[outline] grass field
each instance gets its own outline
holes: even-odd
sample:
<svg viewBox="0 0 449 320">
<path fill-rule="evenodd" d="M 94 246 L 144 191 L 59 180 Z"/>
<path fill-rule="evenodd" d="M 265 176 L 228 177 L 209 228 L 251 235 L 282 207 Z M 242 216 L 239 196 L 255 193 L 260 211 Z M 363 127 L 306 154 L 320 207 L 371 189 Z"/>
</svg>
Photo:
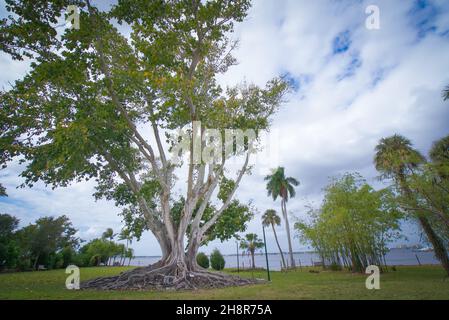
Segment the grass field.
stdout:
<svg viewBox="0 0 449 320">
<path fill-rule="evenodd" d="M 167 291 L 119 291 L 111 292 L 84 290 L 69 290 L 65 289 L 66 270 L 61 270 L 0 274 L 0 299 L 449 299 L 449 279 L 445 279 L 443 269 L 437 266 L 403 267 L 380 276 L 380 290 L 366 290 L 365 285 L 366 275 L 343 272 L 322 271 L 318 273 L 310 273 L 307 269 L 285 272 L 271 272 L 272 279 L 271 283 L 242 287 L 235 287 L 220 289 L 177 292 Z M 81 280 L 100 276 L 113 275 L 127 269 L 126 267 L 95 267 L 81 269 Z M 265 278 L 267 273 L 258 271 L 253 273 L 241 271 L 240 275 L 247 277 Z"/>
</svg>

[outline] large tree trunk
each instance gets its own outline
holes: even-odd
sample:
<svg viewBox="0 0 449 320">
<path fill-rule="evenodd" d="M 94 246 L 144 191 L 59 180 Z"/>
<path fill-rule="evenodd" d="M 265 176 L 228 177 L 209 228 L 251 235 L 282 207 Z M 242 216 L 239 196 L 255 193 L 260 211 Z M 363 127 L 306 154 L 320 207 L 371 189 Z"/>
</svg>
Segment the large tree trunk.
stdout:
<svg viewBox="0 0 449 320">
<path fill-rule="evenodd" d="M 286 265 L 284 256 L 278 240 L 274 225 L 273 223 L 271 224 L 273 231 L 276 243 L 280 253 L 282 261 L 283 268 L 286 268 Z"/>
<path fill-rule="evenodd" d="M 182 289 L 215 288 L 229 286 L 235 286 L 252 284 L 260 282 L 259 280 L 247 279 L 234 276 L 219 272 L 213 272 L 207 271 L 200 267 L 196 262 L 196 256 L 201 243 L 202 233 L 197 230 L 194 232 L 196 236 L 191 238 L 187 250 L 185 250 L 184 243 L 184 234 L 165 232 L 165 230 L 161 230 L 157 232 L 153 232 L 161 246 L 162 254 L 161 260 L 154 264 L 143 268 L 137 268 L 123 272 L 118 276 L 98 278 L 81 283 L 81 288 L 86 289 L 115 290 L 114 289 L 128 290 L 159 289 L 173 288 L 177 290 Z"/>
<path fill-rule="evenodd" d="M 156 230 L 153 226 L 152 232 L 159 244 L 161 251 L 161 261 L 165 261 L 168 257 L 168 256 L 171 251 L 171 246 L 170 241 L 166 233 L 163 229 L 158 229 Z"/>
<path fill-rule="evenodd" d="M 290 260 L 290 266 L 293 268 L 295 268 L 295 259 L 294 261 L 292 246 L 290 232 L 288 217 L 287 215 L 286 202 L 284 198 L 282 198 L 281 202 L 282 210 L 285 221 L 287 235 L 288 241 L 289 250 Z"/>
<path fill-rule="evenodd" d="M 195 260 L 196 254 L 193 249 L 187 255 L 181 247 L 176 245 L 175 247 L 165 259 L 147 267 L 137 268 L 123 272 L 119 275 L 110 277 L 103 277 L 94 279 L 81 283 L 81 289 L 115 290 L 117 289 L 124 290 L 165 289 L 169 288 L 177 290 L 184 289 L 215 288 L 230 286 L 237 286 L 260 283 L 264 281 L 244 278 L 219 272 L 213 272 L 205 270 L 197 265 Z"/>
<path fill-rule="evenodd" d="M 153 146 L 141 135 L 127 109 L 114 87 L 114 79 L 109 63 L 107 47 L 102 36 L 103 24 L 95 8 L 87 1 L 87 7 L 92 24 L 98 26 L 93 43 L 93 47 L 99 59 L 99 68 L 105 79 L 105 88 L 114 106 L 126 122 L 131 132 L 130 142 L 138 147 L 141 154 L 151 165 L 152 172 L 160 184 L 162 190 L 159 195 L 160 205 L 155 209 L 148 205 L 141 192 L 142 182 L 136 179 L 134 170 L 123 169 L 105 149 L 103 156 L 137 197 L 140 208 L 146 219 L 150 230 L 156 237 L 161 247 L 162 257 L 160 261 L 153 265 L 128 271 L 118 276 L 91 280 L 84 284 L 84 288 L 115 289 L 163 287 L 180 288 L 190 288 L 210 286 L 218 286 L 222 284 L 251 283 L 244 279 L 236 280 L 222 280 L 234 278 L 216 273 L 212 274 L 198 268 L 195 257 L 202 237 L 217 220 L 220 215 L 229 205 L 242 177 L 246 171 L 249 159 L 249 152 L 235 182 L 235 186 L 222 206 L 201 228 L 201 232 L 196 237 L 198 242 L 189 247 L 186 254 L 184 246 L 184 239 L 187 227 L 191 226 L 191 231 L 199 228 L 199 221 L 202 215 L 197 212 L 198 222 L 195 228 L 192 222 L 192 212 L 200 200 L 207 204 L 209 199 L 218 183 L 224 167 L 224 162 L 215 171 L 215 166 L 210 166 L 210 172 L 205 182 L 204 175 L 205 163 L 198 170 L 198 175 L 194 171 L 196 167 L 193 160 L 194 143 L 190 141 L 190 158 L 187 185 L 186 203 L 183 214 L 178 224 L 174 223 L 170 209 L 170 203 L 173 178 L 174 164 L 167 160 L 159 134 L 157 120 L 151 119 L 151 123 L 160 157 L 155 154 Z M 187 102 L 190 109 L 190 119 L 194 131 L 195 121 L 200 120 L 193 102 L 188 94 Z M 184 80 L 193 79 L 195 69 L 204 57 L 195 54 L 192 60 L 189 73 Z M 153 98 L 149 93 L 146 101 L 151 105 Z M 200 45 L 195 52 L 201 52 Z M 204 148 L 200 142 L 200 149 Z"/>
<path fill-rule="evenodd" d="M 162 253 L 161 261 L 149 266 L 126 271 L 117 276 L 93 279 L 81 284 L 81 288 L 106 290 L 115 289 L 160 289 L 164 288 L 183 289 L 189 289 L 219 287 L 251 284 L 261 282 L 257 280 L 240 278 L 223 273 L 206 271 L 196 263 L 196 256 L 204 236 L 230 204 L 233 196 L 247 167 L 249 159 L 248 153 L 245 162 L 237 177 L 234 188 L 222 205 L 207 222 L 201 225 L 201 219 L 208 201 L 219 181 L 217 173 L 210 172 L 207 181 L 203 183 L 201 177 L 199 185 L 193 182 L 193 175 L 189 173 L 187 195 L 180 221 L 176 224 L 171 216 L 170 199 L 170 178 L 160 182 L 164 185 L 160 200 L 160 211 L 156 218 L 144 199 L 140 198 L 139 205 L 147 220 L 150 231 L 154 234 L 160 245 Z M 184 240 L 188 226 L 190 229 L 189 246 L 185 249 Z M 137 181 L 129 181 L 131 189 L 138 193 L 139 187 Z M 194 213 L 196 218 L 192 219 L 192 213 L 201 200 L 200 208 Z"/>
<path fill-rule="evenodd" d="M 447 274 L 449 277 L 449 259 L 447 251 L 441 239 L 435 232 L 431 226 L 426 216 L 420 215 L 419 214 L 418 219 L 429 241 L 432 245 L 434 249 L 435 255 L 441 263 Z"/>
<path fill-rule="evenodd" d="M 201 268 L 197 263 L 196 258 L 200 246 L 197 240 L 192 240 L 189 243 L 188 249 L 186 254 L 186 258 L 187 266 L 190 270 L 197 270 Z"/>
</svg>

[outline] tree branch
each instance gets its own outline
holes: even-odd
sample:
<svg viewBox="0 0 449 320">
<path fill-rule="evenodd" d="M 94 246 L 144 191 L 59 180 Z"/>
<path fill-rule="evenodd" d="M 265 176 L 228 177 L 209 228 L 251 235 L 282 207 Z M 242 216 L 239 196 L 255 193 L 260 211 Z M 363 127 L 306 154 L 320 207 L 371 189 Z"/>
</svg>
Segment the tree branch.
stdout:
<svg viewBox="0 0 449 320">
<path fill-rule="evenodd" d="M 201 232 L 201 236 L 203 236 L 208 229 L 214 224 L 223 212 L 225 210 L 228 208 L 235 193 L 241 181 L 241 180 L 247 169 L 249 161 L 249 150 L 246 155 L 246 158 L 243 166 L 239 173 L 233 189 L 226 200 L 223 204 L 221 208 L 215 213 L 209 221 L 204 224 L 200 231 Z"/>
<path fill-rule="evenodd" d="M 154 152 L 152 148 L 140 134 L 136 126 L 129 116 L 125 108 L 118 98 L 113 88 L 113 83 L 111 74 L 106 62 L 102 41 L 97 31 L 95 35 L 95 42 L 96 44 L 95 48 L 98 54 L 100 62 L 100 68 L 105 77 L 106 87 L 113 103 L 125 119 L 129 127 L 135 136 L 132 140 L 139 148 L 139 149 L 150 162 L 163 187 L 167 189 L 167 183 L 160 173 L 158 166 L 156 162 Z M 97 14 L 91 5 L 89 0 L 86 0 L 86 2 L 91 19 L 98 18 Z M 148 153 L 143 150 L 147 149 Z M 100 28 L 96 29 L 100 31 Z"/>
</svg>

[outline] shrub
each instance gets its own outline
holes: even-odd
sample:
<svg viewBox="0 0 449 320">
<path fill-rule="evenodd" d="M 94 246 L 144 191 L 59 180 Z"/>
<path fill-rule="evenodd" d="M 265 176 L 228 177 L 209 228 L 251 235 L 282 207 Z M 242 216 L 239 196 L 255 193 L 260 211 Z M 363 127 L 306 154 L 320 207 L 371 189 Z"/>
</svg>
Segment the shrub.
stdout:
<svg viewBox="0 0 449 320">
<path fill-rule="evenodd" d="M 20 257 L 17 262 L 17 268 L 21 271 L 28 271 L 32 270 L 31 265 L 31 259 L 28 257 Z"/>
<path fill-rule="evenodd" d="M 208 256 L 204 253 L 200 252 L 196 257 L 196 262 L 197 260 L 198 265 L 206 269 L 208 269 L 210 264 Z"/>
<path fill-rule="evenodd" d="M 342 269 L 341 265 L 340 265 L 337 263 L 333 263 L 329 265 L 329 269 L 332 271 L 341 271 Z"/>
<path fill-rule="evenodd" d="M 224 269 L 225 264 L 225 260 L 223 256 L 218 249 L 215 249 L 210 256 L 210 260 L 211 266 L 214 270 L 220 270 Z"/>
</svg>

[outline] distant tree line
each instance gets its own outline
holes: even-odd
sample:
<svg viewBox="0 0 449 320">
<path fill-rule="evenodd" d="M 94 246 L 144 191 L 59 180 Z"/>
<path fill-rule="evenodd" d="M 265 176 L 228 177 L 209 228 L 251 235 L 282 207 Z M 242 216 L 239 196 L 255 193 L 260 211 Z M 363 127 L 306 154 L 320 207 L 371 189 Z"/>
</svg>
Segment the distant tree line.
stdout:
<svg viewBox="0 0 449 320">
<path fill-rule="evenodd" d="M 38 219 L 33 223 L 19 229 L 19 219 L 8 214 L 0 214 L 0 270 L 13 270 L 22 271 L 31 270 L 64 268 L 71 264 L 79 266 L 120 265 L 129 264 L 133 256 L 133 250 L 127 246 L 131 240 L 126 230 L 122 231 L 119 236 L 119 240 L 127 240 L 125 244 L 114 242 L 113 239 L 117 236 L 112 229 L 107 229 L 100 238 L 94 239 L 81 246 L 84 241 L 76 236 L 77 231 L 67 216 L 63 215 L 58 217 L 43 217 Z"/>
</svg>

